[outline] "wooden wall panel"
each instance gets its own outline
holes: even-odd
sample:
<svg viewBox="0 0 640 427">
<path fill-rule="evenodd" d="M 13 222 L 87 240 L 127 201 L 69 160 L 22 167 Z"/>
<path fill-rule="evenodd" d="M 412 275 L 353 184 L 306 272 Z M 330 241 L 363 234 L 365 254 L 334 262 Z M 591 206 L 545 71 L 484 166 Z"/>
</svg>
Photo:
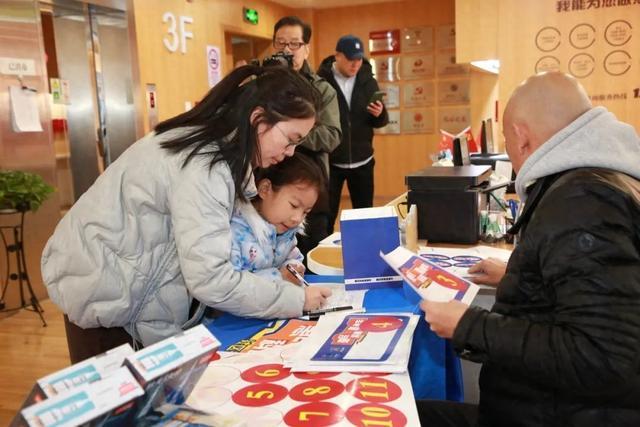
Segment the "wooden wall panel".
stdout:
<svg viewBox="0 0 640 427">
<path fill-rule="evenodd" d="M 268 1 L 252 0 L 240 2 L 232 0 L 199 0 L 190 2 L 182 0 L 133 0 L 131 5 L 134 16 L 140 74 L 141 92 L 147 83 L 155 83 L 157 91 L 158 119 L 163 120 L 183 112 L 185 103 L 198 101 L 209 90 L 207 74 L 206 45 L 217 45 L 221 50 L 223 76 L 233 68 L 233 63 L 229 48 L 225 43 L 225 32 L 243 34 L 271 39 L 273 26 L 279 18 L 292 13 L 292 9 Z M 193 34 L 193 38 L 187 40 L 187 53 L 171 52 L 163 46 L 163 37 L 167 37 L 168 24 L 163 22 L 163 16 L 165 12 L 192 17 L 194 22 L 187 27 Z M 252 25 L 242 21 L 242 6 L 259 10 L 259 25 Z M 145 132 L 148 130 L 147 110 L 144 114 Z"/>
<path fill-rule="evenodd" d="M 542 0 L 526 2 L 524 8 L 522 0 L 499 0 L 499 57 L 501 61 L 500 84 L 500 104 L 503 109 L 510 94 L 520 82 L 536 72 L 536 64 L 544 55 L 557 58 L 561 72 L 568 72 L 570 60 L 577 55 L 590 55 L 594 60 L 592 74 L 578 79 L 592 98 L 593 104 L 605 106 L 622 120 L 631 124 L 640 132 L 640 94 L 635 93 L 640 90 L 640 2 L 630 0 L 628 5 L 621 5 L 626 2 L 596 1 L 574 2 L 570 1 Z M 608 26 L 615 21 L 625 21 L 631 27 L 628 41 L 620 46 L 614 46 L 608 42 L 604 34 Z M 560 35 L 558 47 L 545 53 L 536 46 L 536 36 L 544 27 L 557 29 Z M 578 48 L 572 45 L 569 38 L 572 30 L 579 25 L 583 25 L 583 29 L 593 28 L 593 40 L 591 46 L 584 48 Z M 614 76 L 605 70 L 604 59 L 615 50 L 620 57 L 607 67 L 610 71 L 623 70 L 625 61 L 629 67 L 627 72 L 618 76 Z M 587 30 L 579 43 L 588 44 L 591 31 Z M 576 10 L 572 8 L 583 4 L 585 10 Z M 567 5 L 568 10 L 557 10 L 562 5 Z M 617 99 L 607 99 L 610 94 L 612 98 L 617 95 Z M 627 54 L 632 59 L 625 60 Z M 554 45 L 550 45 L 544 49 L 549 49 Z"/>
<path fill-rule="evenodd" d="M 436 26 L 454 24 L 455 19 L 454 0 L 410 0 L 408 1 L 383 3 L 316 10 L 314 14 L 314 23 L 315 45 L 312 53 L 318 65 L 325 57 L 334 53 L 336 42 L 340 36 L 350 33 L 356 35 L 362 39 L 368 50 L 368 36 L 370 31 L 401 28 L 426 25 L 434 27 L 434 40 Z M 395 135 L 377 135 L 374 140 L 376 162 L 375 181 L 375 197 L 392 198 L 406 190 L 404 178 L 407 173 L 421 169 L 431 164 L 430 156 L 438 151 L 439 133 L 411 135 L 407 134 Z M 479 134 L 480 119 L 490 117 L 497 94 L 497 78 L 493 75 L 471 71 L 471 121 L 474 134 Z M 489 100 L 483 96 L 494 96 Z"/>
</svg>

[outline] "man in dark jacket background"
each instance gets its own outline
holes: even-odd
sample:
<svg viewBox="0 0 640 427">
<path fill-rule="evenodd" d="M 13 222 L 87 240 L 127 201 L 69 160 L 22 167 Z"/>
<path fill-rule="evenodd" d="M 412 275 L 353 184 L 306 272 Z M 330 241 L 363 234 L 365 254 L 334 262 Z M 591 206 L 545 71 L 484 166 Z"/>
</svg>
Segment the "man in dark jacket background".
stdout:
<svg viewBox="0 0 640 427">
<path fill-rule="evenodd" d="M 313 73 L 307 61 L 310 52 L 309 47 L 312 31 L 309 25 L 296 16 L 286 16 L 277 21 L 273 30 L 273 45 L 277 52 L 281 52 L 292 55 L 292 68 L 304 76 L 319 90 L 322 100 L 322 108 L 318 111 L 316 124 L 309 134 L 303 140 L 298 150 L 310 156 L 316 161 L 324 166 L 325 172 L 329 173 L 329 163 L 328 156 L 340 143 L 341 132 L 340 127 L 340 114 L 335 90 L 326 80 Z M 318 242 L 329 234 L 331 213 L 327 196 L 329 190 L 327 185 L 326 194 L 320 194 L 318 201 L 311 212 L 306 216 L 305 234 L 298 234 L 298 247 L 305 257 L 305 263 L 307 252 L 317 246 Z"/>
<path fill-rule="evenodd" d="M 348 35 L 340 38 L 336 46 L 336 54 L 324 59 L 317 73 L 330 83 L 337 93 L 340 112 L 340 120 L 342 131 L 342 142 L 330 155 L 330 177 L 329 196 L 331 216 L 328 230 L 331 234 L 338 213 L 343 185 L 346 179 L 353 208 L 373 207 L 374 184 L 373 129 L 385 126 L 388 122 L 388 115 L 382 101 L 370 102 L 373 94 L 379 90 L 377 82 L 373 76 L 371 66 L 364 56 L 364 48 L 361 40 L 354 36 Z"/>
<path fill-rule="evenodd" d="M 505 266 L 488 259 L 469 269 L 477 282 L 497 286 L 496 301 L 491 312 L 456 302 L 441 303 L 424 301 L 421 305 L 432 330 L 442 337 L 451 339 L 460 356 L 482 364 L 479 406 L 429 401 L 418 401 L 422 425 L 539 426 L 640 426 L 640 139 L 632 126 L 621 122 L 603 107 L 592 107 L 588 95 L 573 77 L 556 72 L 533 76 L 515 90 L 504 112 L 504 133 L 507 151 L 517 173 L 516 190 L 525 207 L 514 227 L 521 240 Z"/>
</svg>

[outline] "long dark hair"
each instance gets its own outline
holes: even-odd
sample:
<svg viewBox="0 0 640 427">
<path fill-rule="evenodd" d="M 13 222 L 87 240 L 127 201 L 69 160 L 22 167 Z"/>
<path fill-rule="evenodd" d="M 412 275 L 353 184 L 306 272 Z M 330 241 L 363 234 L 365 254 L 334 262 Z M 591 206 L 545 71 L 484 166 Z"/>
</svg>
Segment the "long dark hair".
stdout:
<svg viewBox="0 0 640 427">
<path fill-rule="evenodd" d="M 262 67 L 255 65 L 247 65 L 236 69 L 215 86 L 193 109 L 158 124 L 155 128 L 156 135 L 178 128 L 186 128 L 184 135 L 162 142 L 161 146 L 175 154 L 188 151 L 183 167 L 197 156 L 205 156 L 210 158 L 209 164 L 210 168 L 223 159 L 229 166 L 235 186 L 235 195 L 244 200 L 243 188 L 247 174 L 253 162 L 258 160 L 260 155 L 256 129 L 259 124 L 264 123 L 269 128 L 281 121 L 315 117 L 321 105 L 320 96 L 317 90 L 298 73 L 281 66 Z M 260 106 L 263 110 L 252 125 L 250 117 L 253 111 Z M 252 75 L 257 77 L 245 84 L 241 84 Z"/>
</svg>

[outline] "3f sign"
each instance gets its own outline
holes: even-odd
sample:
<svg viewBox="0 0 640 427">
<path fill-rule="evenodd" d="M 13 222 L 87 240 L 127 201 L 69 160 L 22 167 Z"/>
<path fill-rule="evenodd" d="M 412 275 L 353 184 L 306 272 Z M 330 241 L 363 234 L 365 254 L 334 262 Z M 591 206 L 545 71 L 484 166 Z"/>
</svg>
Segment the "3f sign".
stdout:
<svg viewBox="0 0 640 427">
<path fill-rule="evenodd" d="M 163 23 L 168 23 L 169 27 L 167 31 L 168 35 L 163 38 L 164 45 L 169 51 L 174 52 L 178 49 L 178 44 L 180 44 L 180 49 L 183 54 L 187 52 L 186 45 L 186 38 L 193 39 L 193 33 L 185 28 L 187 24 L 193 24 L 193 18 L 188 16 L 179 16 L 177 21 L 174 14 L 170 12 L 166 12 L 163 16 Z"/>
</svg>

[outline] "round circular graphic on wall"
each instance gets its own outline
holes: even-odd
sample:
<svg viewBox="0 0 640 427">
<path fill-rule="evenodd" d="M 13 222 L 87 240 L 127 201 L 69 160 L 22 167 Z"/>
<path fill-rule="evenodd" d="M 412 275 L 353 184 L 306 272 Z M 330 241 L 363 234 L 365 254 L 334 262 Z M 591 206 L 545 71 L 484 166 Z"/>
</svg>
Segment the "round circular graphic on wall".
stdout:
<svg viewBox="0 0 640 427">
<path fill-rule="evenodd" d="M 620 46 L 625 44 L 631 39 L 632 33 L 632 27 L 630 23 L 624 20 L 617 20 L 610 23 L 606 28 L 604 33 L 605 39 L 610 45 L 615 46 Z"/>
<path fill-rule="evenodd" d="M 619 76 L 624 74 L 630 69 L 632 64 L 632 60 L 631 56 L 628 52 L 621 50 L 616 50 L 611 52 L 607 55 L 603 61 L 603 65 L 606 72 L 611 75 L 615 76 Z"/>
<path fill-rule="evenodd" d="M 549 52 L 554 50 L 560 45 L 561 41 L 561 33 L 557 28 L 553 27 L 543 27 L 536 35 L 535 42 L 538 49 L 544 52 Z"/>
<path fill-rule="evenodd" d="M 571 45 L 575 48 L 580 49 L 584 49 L 589 47 L 595 42 L 595 38 L 596 32 L 594 27 L 589 24 L 583 23 L 575 26 L 571 31 L 569 35 L 569 41 Z"/>
<path fill-rule="evenodd" d="M 594 71 L 595 67 L 595 62 L 594 58 L 590 55 L 586 53 L 581 53 L 576 55 L 575 55 L 569 60 L 568 67 L 569 71 L 574 77 L 579 78 L 584 78 L 590 75 Z"/>
</svg>

